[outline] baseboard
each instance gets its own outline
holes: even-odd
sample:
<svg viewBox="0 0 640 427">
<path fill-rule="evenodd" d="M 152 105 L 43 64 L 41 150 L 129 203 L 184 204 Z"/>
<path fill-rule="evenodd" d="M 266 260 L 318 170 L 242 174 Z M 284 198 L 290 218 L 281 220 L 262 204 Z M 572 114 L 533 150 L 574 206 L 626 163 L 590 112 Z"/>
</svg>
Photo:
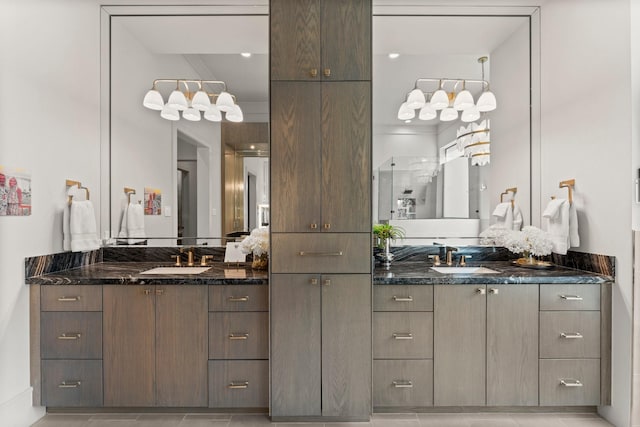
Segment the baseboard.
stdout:
<svg viewBox="0 0 640 427">
<path fill-rule="evenodd" d="M 0 420 L 2 420 L 2 425 L 6 427 L 29 427 L 45 415 L 45 407 L 32 407 L 32 398 L 33 390 L 31 386 L 29 388 L 10 399 L 4 402 L 0 403 Z"/>
</svg>

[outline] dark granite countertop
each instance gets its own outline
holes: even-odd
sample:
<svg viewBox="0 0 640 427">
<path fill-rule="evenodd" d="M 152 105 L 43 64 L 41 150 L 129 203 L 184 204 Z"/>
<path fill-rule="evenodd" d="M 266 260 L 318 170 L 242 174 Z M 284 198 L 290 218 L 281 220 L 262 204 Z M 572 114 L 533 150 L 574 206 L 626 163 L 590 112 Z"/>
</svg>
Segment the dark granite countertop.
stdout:
<svg viewBox="0 0 640 427">
<path fill-rule="evenodd" d="M 495 262 L 467 263 L 467 267 L 482 266 L 495 270 L 499 273 L 479 274 L 455 274 L 441 273 L 431 270 L 431 264 L 423 262 L 403 262 L 393 263 L 388 271 L 378 266 L 374 272 L 373 281 L 374 285 L 422 285 L 445 284 L 536 284 L 540 283 L 551 284 L 598 284 L 613 281 L 613 277 L 560 266 L 554 266 L 549 269 L 534 269 L 521 267 L 514 265 L 509 261 L 493 261 Z"/>
<path fill-rule="evenodd" d="M 157 267 L 172 267 L 171 263 L 145 262 L 103 262 L 32 277 L 26 279 L 27 284 L 50 285 L 108 285 L 112 284 L 135 285 L 176 284 L 205 285 L 268 285 L 268 271 L 252 270 L 250 264 L 242 263 L 238 265 L 216 262 L 212 263 L 209 270 L 199 274 L 164 275 L 140 275 L 141 272 Z"/>
</svg>

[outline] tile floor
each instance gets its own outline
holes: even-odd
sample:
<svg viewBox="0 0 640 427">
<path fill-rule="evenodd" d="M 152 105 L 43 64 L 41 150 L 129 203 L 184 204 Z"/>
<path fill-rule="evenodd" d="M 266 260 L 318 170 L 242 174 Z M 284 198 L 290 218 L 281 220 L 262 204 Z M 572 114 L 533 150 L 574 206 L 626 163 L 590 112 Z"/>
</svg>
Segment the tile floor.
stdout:
<svg viewBox="0 0 640 427">
<path fill-rule="evenodd" d="M 271 423 L 267 415 L 223 414 L 49 414 L 32 426 L 35 427 L 255 427 L 267 426 L 286 427 L 303 427 L 307 426 L 322 427 L 591 427 L 612 425 L 593 413 L 561 413 L 467 413 L 461 414 L 421 413 L 419 414 L 374 414 L 369 423 Z"/>
</svg>

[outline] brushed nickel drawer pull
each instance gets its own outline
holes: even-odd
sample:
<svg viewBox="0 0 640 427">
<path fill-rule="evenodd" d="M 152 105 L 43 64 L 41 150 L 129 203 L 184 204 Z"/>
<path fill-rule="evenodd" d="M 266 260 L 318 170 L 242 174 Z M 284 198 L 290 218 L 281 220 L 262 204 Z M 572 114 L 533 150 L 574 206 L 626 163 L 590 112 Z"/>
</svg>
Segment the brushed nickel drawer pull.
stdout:
<svg viewBox="0 0 640 427">
<path fill-rule="evenodd" d="M 229 337 L 230 340 L 247 340 L 249 336 L 249 333 L 230 333 L 228 337 Z"/>
<path fill-rule="evenodd" d="M 399 340 L 413 340 L 413 336 L 412 333 L 394 333 L 393 336 L 394 339 Z"/>
<path fill-rule="evenodd" d="M 395 388 L 413 388 L 413 384 L 412 381 L 408 380 L 394 380 L 392 383 Z"/>
<path fill-rule="evenodd" d="M 299 254 L 301 256 L 342 256 L 343 252 L 342 251 L 336 252 L 310 252 L 300 251 Z"/>
<path fill-rule="evenodd" d="M 80 300 L 80 296 L 71 296 L 73 297 L 65 296 L 60 296 L 62 297 L 58 297 L 58 301 L 61 302 L 77 302 Z"/>
<path fill-rule="evenodd" d="M 412 296 L 404 297 L 399 297 L 394 295 L 393 297 L 392 297 L 395 302 L 413 302 L 413 298 Z"/>
<path fill-rule="evenodd" d="M 583 387 L 583 383 L 581 383 L 581 381 L 574 379 L 561 379 L 560 382 L 561 385 L 567 387 Z"/>
<path fill-rule="evenodd" d="M 583 298 L 577 295 L 559 295 L 560 298 L 567 301 L 582 301 L 583 299 Z"/>
<path fill-rule="evenodd" d="M 249 297 L 248 295 L 246 296 L 237 297 L 235 296 L 230 296 L 228 299 L 228 301 L 233 302 L 245 302 L 249 301 Z"/>
<path fill-rule="evenodd" d="M 64 381 L 57 386 L 60 388 L 77 388 L 81 385 L 81 381 L 75 381 L 67 382 L 69 381 Z"/>
<path fill-rule="evenodd" d="M 249 384 L 249 382 L 247 381 L 233 381 L 229 383 L 228 388 L 231 389 L 247 389 Z"/>
<path fill-rule="evenodd" d="M 577 332 L 564 332 L 560 334 L 561 339 L 562 338 L 569 339 L 582 339 L 583 337 L 583 335 L 581 333 Z"/>
<path fill-rule="evenodd" d="M 56 338 L 59 340 L 77 340 L 81 338 L 81 333 L 62 333 L 61 335 Z"/>
</svg>

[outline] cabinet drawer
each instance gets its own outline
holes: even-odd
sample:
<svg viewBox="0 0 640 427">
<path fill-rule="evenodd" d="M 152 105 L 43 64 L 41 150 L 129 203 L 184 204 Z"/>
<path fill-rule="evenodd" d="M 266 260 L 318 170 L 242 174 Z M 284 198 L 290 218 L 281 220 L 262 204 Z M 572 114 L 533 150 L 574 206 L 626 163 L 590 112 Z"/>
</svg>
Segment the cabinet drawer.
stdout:
<svg viewBox="0 0 640 427">
<path fill-rule="evenodd" d="M 433 359 L 433 312 L 374 312 L 373 317 L 373 351 L 374 359 Z"/>
<path fill-rule="evenodd" d="M 209 286 L 209 311 L 268 311 L 268 286 L 260 285 L 227 285 L 222 286 Z"/>
<path fill-rule="evenodd" d="M 102 361 L 98 360 L 43 360 L 42 365 L 42 405 L 50 407 L 75 407 L 79 406 L 90 407 L 103 406 Z"/>
<path fill-rule="evenodd" d="M 374 360 L 373 365 L 374 369 L 373 380 L 373 407 L 380 407 L 397 406 L 401 407 L 414 406 L 433 406 L 433 360 Z"/>
<path fill-rule="evenodd" d="M 44 312 L 41 319 L 41 344 L 42 358 L 47 359 L 102 359 L 102 313 L 96 312 Z"/>
<path fill-rule="evenodd" d="M 391 285 L 387 286 L 383 285 L 376 285 L 373 289 L 373 311 L 433 311 L 433 286 L 427 285 L 412 286 L 408 285 Z"/>
<path fill-rule="evenodd" d="M 540 361 L 540 406 L 565 406 L 600 405 L 600 359 L 545 359 Z"/>
<path fill-rule="evenodd" d="M 50 286 L 41 286 L 41 311 L 102 311 L 102 286 L 90 285 L 67 285 L 57 286 L 52 285 Z"/>
<path fill-rule="evenodd" d="M 366 233 L 272 233 L 272 259 L 271 263 L 272 273 L 371 273 L 371 233 Z"/>
<path fill-rule="evenodd" d="M 209 359 L 268 359 L 268 312 L 214 312 L 209 314 Z"/>
<path fill-rule="evenodd" d="M 268 399 L 268 360 L 248 360 L 246 361 L 209 361 L 208 367 L 209 383 L 209 407 L 224 408 L 244 407 L 265 408 L 269 406 Z"/>
<path fill-rule="evenodd" d="M 600 310 L 600 294 L 601 290 L 600 285 L 592 285 L 579 284 L 575 285 L 540 285 L 540 310 Z"/>
<path fill-rule="evenodd" d="M 600 358 L 600 311 L 568 311 L 562 312 L 548 311 L 540 313 L 540 357 L 553 359 L 570 358 Z"/>
</svg>

